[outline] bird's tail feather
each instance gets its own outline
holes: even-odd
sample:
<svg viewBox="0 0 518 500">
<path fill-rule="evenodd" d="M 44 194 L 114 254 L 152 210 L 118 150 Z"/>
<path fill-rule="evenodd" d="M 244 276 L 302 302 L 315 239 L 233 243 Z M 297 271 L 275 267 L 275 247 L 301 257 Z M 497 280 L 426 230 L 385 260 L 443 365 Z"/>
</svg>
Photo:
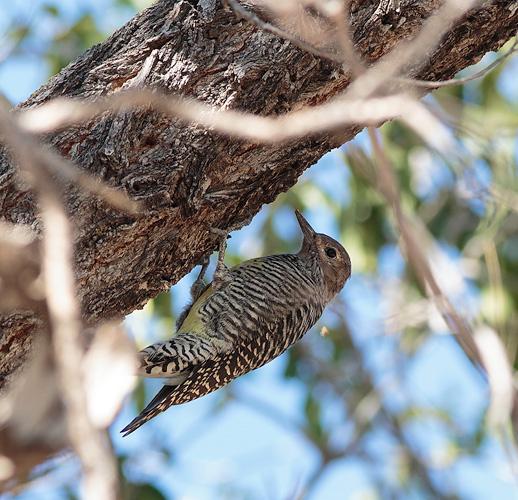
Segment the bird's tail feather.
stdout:
<svg viewBox="0 0 518 500">
<path fill-rule="evenodd" d="M 172 385 L 165 385 L 142 411 L 139 415 L 132 420 L 129 424 L 120 431 L 124 437 L 133 432 L 145 423 L 160 413 L 166 408 L 159 407 L 160 403 L 164 402 L 175 390 L 176 386 Z"/>
</svg>

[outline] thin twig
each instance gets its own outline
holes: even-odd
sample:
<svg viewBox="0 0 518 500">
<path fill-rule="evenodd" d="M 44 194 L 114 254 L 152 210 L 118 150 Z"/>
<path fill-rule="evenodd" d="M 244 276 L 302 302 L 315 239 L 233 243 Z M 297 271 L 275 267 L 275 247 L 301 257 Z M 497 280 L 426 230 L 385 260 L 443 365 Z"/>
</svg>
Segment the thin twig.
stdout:
<svg viewBox="0 0 518 500">
<path fill-rule="evenodd" d="M 253 12 L 245 8 L 236 0 L 226 0 L 237 15 L 255 25 L 262 30 L 269 32 L 292 43 L 303 50 L 312 54 L 340 64 L 349 64 L 354 74 L 359 74 L 363 71 L 361 67 L 361 60 L 353 50 L 353 46 L 350 42 L 351 38 L 349 29 L 343 30 L 344 21 L 348 10 L 350 0 L 342 2 L 336 2 L 329 8 L 324 10 L 335 24 L 342 27 L 337 32 L 342 50 L 341 54 L 320 49 L 304 41 L 298 37 L 262 19 Z M 474 80 L 482 78 L 495 68 L 501 64 L 511 55 L 517 52 L 516 41 L 510 49 L 483 69 L 470 76 L 439 81 L 430 81 L 396 76 L 385 81 L 393 81 L 414 87 L 431 89 L 464 84 Z"/>
<path fill-rule="evenodd" d="M 380 59 L 377 63 L 352 83 L 346 91 L 347 97 L 358 98 L 371 96 L 384 85 L 387 80 L 411 70 L 416 71 L 426 63 L 428 57 L 439 43 L 445 33 L 451 28 L 452 24 L 473 6 L 478 1 L 474 0 L 447 0 L 437 11 L 425 21 L 422 28 L 413 40 L 402 42 L 388 54 Z"/>
<path fill-rule="evenodd" d="M 332 3 L 326 7 L 325 2 L 322 7 L 330 20 L 336 26 L 336 34 L 342 54 L 341 58 L 343 63 L 348 64 L 354 76 L 358 76 L 364 73 L 365 69 L 365 65 L 355 48 L 351 33 L 350 18 L 350 6 L 351 0 L 340 0 Z M 344 66 L 344 71 L 348 68 Z"/>
<path fill-rule="evenodd" d="M 488 419 L 491 425 L 504 429 L 509 421 L 513 404 L 513 399 L 515 396 L 513 388 L 513 374 L 506 351 L 498 334 L 492 329 L 486 326 L 482 326 L 475 331 L 475 340 L 480 351 L 487 374 L 491 393 L 490 404 L 488 411 Z"/>
<path fill-rule="evenodd" d="M 245 8 L 236 0 L 225 0 L 226 2 L 238 16 L 250 22 L 264 31 L 271 33 L 290 42 L 301 49 L 314 55 L 340 63 L 344 62 L 343 57 L 320 49 L 306 42 L 300 38 L 285 31 L 268 22 L 263 20 L 253 12 Z"/>
<path fill-rule="evenodd" d="M 416 449 L 412 440 L 408 438 L 403 429 L 403 422 L 399 416 L 387 405 L 387 399 L 377 385 L 371 371 L 366 363 L 364 354 L 357 344 L 354 337 L 346 330 L 350 337 L 350 343 L 356 355 L 355 358 L 359 363 L 361 372 L 375 396 L 379 406 L 376 410 L 376 415 L 384 421 L 402 446 L 408 454 L 415 473 L 420 479 L 423 485 L 429 492 L 433 494 L 433 498 L 453 498 L 450 496 L 445 496 L 435 485 L 432 479 L 428 466 L 424 462 Z M 345 323 L 346 319 L 342 311 L 341 316 Z M 371 424 L 374 416 L 369 421 Z"/>
<path fill-rule="evenodd" d="M 368 132 L 379 169 L 379 180 L 377 188 L 392 208 L 409 261 L 414 268 L 425 290 L 429 292 L 447 324 L 452 329 L 468 357 L 479 366 L 483 366 L 482 360 L 476 344 L 473 339 L 470 329 L 466 322 L 457 312 L 451 303 L 441 290 L 437 282 L 412 228 L 412 224 L 408 217 L 403 213 L 396 181 L 392 165 L 385 153 L 374 130 L 370 127 Z"/>
<path fill-rule="evenodd" d="M 401 77 L 396 79 L 399 82 L 412 86 L 430 89 L 434 89 L 451 86 L 459 85 L 463 85 L 472 81 L 483 78 L 490 72 L 501 64 L 512 55 L 518 53 L 518 39 L 515 34 L 515 39 L 511 47 L 499 57 L 482 69 L 471 75 L 464 77 L 445 80 L 435 82 L 431 81 Z"/>
<path fill-rule="evenodd" d="M 347 125 L 374 124 L 399 116 L 403 112 L 411 113 L 416 105 L 414 100 L 403 94 L 367 99 L 345 99 L 339 96 L 324 104 L 289 113 L 276 117 L 264 117 L 233 110 L 218 109 L 198 101 L 178 96 L 170 96 L 144 89 L 138 89 L 121 92 L 92 101 L 83 101 L 65 98 L 59 98 L 34 108 L 17 112 L 19 123 L 25 130 L 34 133 L 45 133 L 54 132 L 89 120 L 104 112 L 119 112 L 138 107 L 145 107 L 165 114 L 175 118 L 239 138 L 271 143 L 281 142 Z"/>
</svg>

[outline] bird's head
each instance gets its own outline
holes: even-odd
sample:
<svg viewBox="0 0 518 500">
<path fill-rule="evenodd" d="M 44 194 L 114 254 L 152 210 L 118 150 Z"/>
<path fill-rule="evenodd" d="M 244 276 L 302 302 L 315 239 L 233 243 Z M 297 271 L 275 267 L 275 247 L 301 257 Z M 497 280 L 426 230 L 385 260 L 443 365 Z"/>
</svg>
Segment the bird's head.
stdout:
<svg viewBox="0 0 518 500">
<path fill-rule="evenodd" d="M 321 270 L 324 283 L 330 298 L 334 297 L 341 289 L 351 274 L 351 263 L 349 255 L 343 246 L 338 242 L 325 234 L 317 233 L 297 209 L 295 213 L 300 227 L 303 234 L 303 245 L 298 255 L 307 259 L 314 265 Z"/>
</svg>

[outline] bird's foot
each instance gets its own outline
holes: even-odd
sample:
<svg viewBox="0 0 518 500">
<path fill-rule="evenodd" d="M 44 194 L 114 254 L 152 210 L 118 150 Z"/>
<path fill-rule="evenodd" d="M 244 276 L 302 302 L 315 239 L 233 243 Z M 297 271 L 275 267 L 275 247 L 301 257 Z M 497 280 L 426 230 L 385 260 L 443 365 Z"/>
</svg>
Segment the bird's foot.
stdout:
<svg viewBox="0 0 518 500">
<path fill-rule="evenodd" d="M 204 279 L 205 274 L 209 263 L 209 257 L 205 255 L 197 265 L 202 265 L 198 276 L 192 285 L 190 290 L 192 303 L 196 302 L 203 292 L 206 286 Z"/>
<path fill-rule="evenodd" d="M 229 282 L 230 278 L 229 274 L 229 270 L 224 263 L 224 259 L 227 245 L 228 232 L 217 228 L 211 227 L 210 230 L 212 233 L 217 235 L 221 238 L 220 240 L 218 258 L 216 269 L 214 273 L 213 282 L 213 289 L 216 291 Z"/>
</svg>

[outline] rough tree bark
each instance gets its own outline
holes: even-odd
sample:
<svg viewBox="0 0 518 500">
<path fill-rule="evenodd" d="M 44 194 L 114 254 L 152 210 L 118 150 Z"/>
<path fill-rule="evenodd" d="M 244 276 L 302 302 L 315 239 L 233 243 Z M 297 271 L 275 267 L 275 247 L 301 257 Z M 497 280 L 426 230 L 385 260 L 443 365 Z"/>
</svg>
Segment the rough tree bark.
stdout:
<svg viewBox="0 0 518 500">
<path fill-rule="evenodd" d="M 135 218 L 108 208 L 103 202 L 69 187 L 67 205 L 76 226 L 76 270 L 84 318 L 89 324 L 126 315 L 177 281 L 217 245 L 216 237 L 208 231 L 210 226 L 224 228 L 245 224 L 259 209 L 295 183 L 299 175 L 328 151 L 351 138 L 360 130 L 356 127 L 275 145 L 264 145 L 232 139 L 198 127 L 184 125 L 153 112 L 143 111 L 104 115 L 84 125 L 56 134 L 47 139 L 64 155 L 112 186 L 117 186 L 145 205 L 145 214 Z M 22 106 L 36 106 L 57 96 L 94 97 L 144 85 L 200 99 L 215 106 L 244 110 L 262 115 L 278 114 L 325 101 L 347 87 L 350 77 L 335 64 L 310 54 L 239 19 L 218 0 L 161 0 L 139 15 L 103 43 L 92 48 L 33 94 Z M 490 1 L 470 12 L 447 34 L 417 76 L 433 81 L 450 78 L 463 68 L 478 61 L 487 52 L 498 48 L 515 33 L 518 22 L 515 0 Z M 378 2 L 360 2 L 351 15 L 355 44 L 366 60 L 373 63 L 402 40 L 415 35 L 426 18 L 443 2 L 438 0 L 401 0 L 400 11 L 374 17 Z M 39 322 L 31 312 L 0 317 L 0 384 L 6 382 L 25 359 Z M 15 168 L 5 151 L 0 153 L 0 216 L 10 222 L 29 225 L 38 232 L 37 209 L 30 191 L 16 180 Z"/>
</svg>

